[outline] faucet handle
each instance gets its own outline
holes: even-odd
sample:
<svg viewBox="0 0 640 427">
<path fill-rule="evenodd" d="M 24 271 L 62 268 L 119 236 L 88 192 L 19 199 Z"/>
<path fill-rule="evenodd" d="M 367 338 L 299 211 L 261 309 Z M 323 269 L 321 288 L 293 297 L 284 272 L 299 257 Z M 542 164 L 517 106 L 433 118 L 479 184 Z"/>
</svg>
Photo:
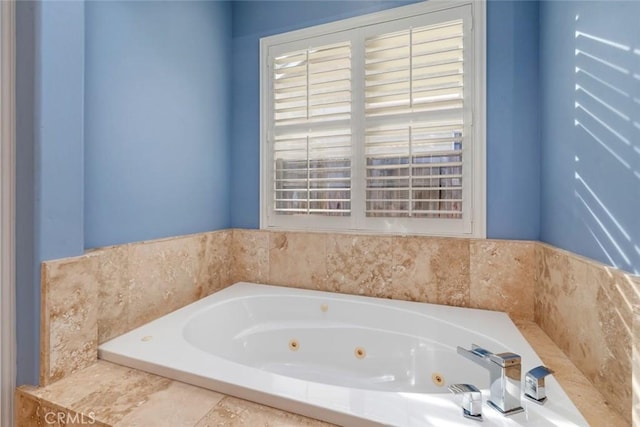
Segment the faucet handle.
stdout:
<svg viewBox="0 0 640 427">
<path fill-rule="evenodd" d="M 447 388 L 456 395 L 461 394 L 462 396 L 462 403 L 463 417 L 482 422 L 483 419 L 482 414 L 482 396 L 480 390 L 473 385 L 467 384 L 452 384 Z"/>
<path fill-rule="evenodd" d="M 521 356 L 517 354 L 509 352 L 503 352 L 505 353 L 491 354 L 488 359 L 502 367 L 508 367 L 521 364 Z"/>
<path fill-rule="evenodd" d="M 544 404 L 547 398 L 545 388 L 545 377 L 555 372 L 554 371 L 544 366 L 539 366 L 532 369 L 525 374 L 525 392 L 524 394 L 526 398 L 540 404 Z"/>
</svg>

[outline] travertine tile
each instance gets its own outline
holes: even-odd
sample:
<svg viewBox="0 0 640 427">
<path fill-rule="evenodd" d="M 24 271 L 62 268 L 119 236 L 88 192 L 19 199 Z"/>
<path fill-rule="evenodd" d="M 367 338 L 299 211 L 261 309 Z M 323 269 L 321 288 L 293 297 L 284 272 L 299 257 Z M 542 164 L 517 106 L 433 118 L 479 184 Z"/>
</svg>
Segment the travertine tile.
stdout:
<svg viewBox="0 0 640 427">
<path fill-rule="evenodd" d="M 327 290 L 344 293 L 355 294 L 378 297 L 390 297 L 392 293 L 391 285 L 392 281 L 392 237 L 339 234 L 328 234 L 326 240 L 326 266 L 328 279 L 326 285 Z"/>
<path fill-rule="evenodd" d="M 438 244 L 436 239 L 416 237 L 394 237 L 392 244 L 392 298 L 414 301 L 433 303 L 438 303 L 438 286 L 436 274 L 433 270 L 441 266 L 431 260 L 438 251 Z"/>
<path fill-rule="evenodd" d="M 96 419 L 109 424 L 116 422 L 142 404 L 146 402 L 147 396 L 155 391 L 168 387 L 170 380 L 148 374 L 129 368 L 100 361 L 88 368 L 51 385 L 43 389 L 39 389 L 33 393 L 49 405 L 93 415 Z"/>
<path fill-rule="evenodd" d="M 259 427 L 328 427 L 333 425 L 321 421 L 257 404 L 244 400 L 232 397 L 226 397 L 202 419 L 196 425 L 196 427 L 242 427 L 246 426 Z"/>
<path fill-rule="evenodd" d="M 597 290 L 593 282 L 588 280 L 587 273 L 587 264 L 581 259 L 573 258 L 562 252 L 549 247 L 543 247 L 543 268 L 535 303 L 535 315 L 536 321 L 542 328 L 567 355 L 575 362 L 577 366 L 583 369 L 579 361 L 587 356 L 587 351 L 600 360 L 604 355 L 605 349 L 601 346 L 589 349 L 593 341 L 591 336 L 592 331 L 600 336 L 595 341 L 601 340 L 600 329 L 593 313 L 596 306 Z M 592 353 L 597 352 L 597 356 Z"/>
<path fill-rule="evenodd" d="M 231 249 L 233 237 L 231 230 L 223 230 L 205 234 L 205 250 L 202 257 L 198 261 L 200 268 L 200 274 L 197 282 L 202 284 L 205 293 L 201 296 L 206 296 L 232 284 L 232 256 Z"/>
<path fill-rule="evenodd" d="M 392 255 L 392 298 L 403 299 L 424 302 L 464 306 L 468 305 L 469 300 L 469 242 L 465 239 L 453 239 L 422 237 L 394 237 Z"/>
<path fill-rule="evenodd" d="M 100 387 L 85 395 L 79 400 L 73 403 L 70 408 L 78 412 L 87 414 L 92 413 L 97 419 L 110 425 L 114 425 L 149 401 L 153 395 L 167 389 L 171 385 L 172 380 L 133 369 L 127 369 L 124 373 L 110 378 L 101 379 Z"/>
<path fill-rule="evenodd" d="M 327 272 L 325 242 L 327 238 L 325 234 L 319 233 L 273 232 L 269 236 L 269 284 L 311 289 L 321 289 L 325 287 Z"/>
<path fill-rule="evenodd" d="M 199 282 L 200 278 L 211 279 L 202 273 L 201 263 L 204 259 L 208 241 L 207 235 L 200 234 L 178 238 L 174 238 L 131 245 L 129 249 L 130 257 L 129 265 L 130 273 L 130 295 L 128 321 L 130 330 L 184 306 L 204 296 L 212 284 Z"/>
<path fill-rule="evenodd" d="M 14 419 L 16 427 L 38 427 L 42 424 L 40 418 L 42 417 L 40 403 L 38 399 L 18 388 L 15 393 L 14 412 Z"/>
<path fill-rule="evenodd" d="M 72 408 L 75 403 L 81 401 L 87 396 L 98 392 L 121 378 L 125 378 L 131 369 L 126 367 L 99 360 L 97 362 L 86 368 L 49 385 L 46 387 L 30 389 L 30 394 L 40 399 L 62 407 Z"/>
<path fill-rule="evenodd" d="M 556 250 L 548 246 L 544 246 L 543 251 L 541 276 L 537 286 L 534 302 L 534 313 L 536 323 L 565 351 L 569 351 L 573 336 L 581 326 L 583 317 L 589 317 L 594 306 L 596 293 L 593 289 L 589 292 L 587 278 L 586 263 L 580 259 L 569 257 L 565 252 Z M 592 303 L 591 307 L 588 306 L 588 301 Z"/>
<path fill-rule="evenodd" d="M 637 294 L 629 276 L 616 269 L 543 244 L 543 265 L 542 274 L 537 286 L 535 314 L 536 321 L 590 381 L 597 385 L 607 403 L 623 417 L 627 423 L 631 423 L 632 380 L 633 309 L 637 306 Z"/>
<path fill-rule="evenodd" d="M 628 421 L 621 417 L 617 408 L 608 405 L 604 398 L 593 385 L 542 330 L 533 322 L 515 319 L 514 321 L 519 330 L 532 346 L 545 365 L 555 371 L 553 375 L 591 426 L 623 426 L 628 425 Z"/>
<path fill-rule="evenodd" d="M 119 245 L 99 250 L 98 271 L 98 317 L 97 321 L 98 329 L 98 343 L 100 344 L 129 331 L 129 326 L 126 320 L 129 307 L 129 289 L 130 285 L 129 272 L 129 245 Z"/>
<path fill-rule="evenodd" d="M 42 415 L 39 419 L 40 423 L 39 426 L 62 427 L 84 427 L 88 425 L 99 427 L 112 427 L 101 422 L 95 418 L 94 414 L 90 413 L 80 413 L 66 408 L 62 408 L 55 406 L 51 406 L 43 402 L 40 411 Z"/>
<path fill-rule="evenodd" d="M 98 334 L 100 343 L 107 341 L 140 325 L 210 294 L 231 284 L 231 256 L 232 232 L 228 230 L 110 247 L 99 249 L 95 253 L 101 255 L 100 259 L 99 274 L 100 278 L 98 314 Z"/>
<path fill-rule="evenodd" d="M 40 384 L 47 385 L 91 364 L 97 359 L 97 296 L 99 285 L 98 269 L 100 254 L 95 253 L 78 257 L 42 263 L 41 331 Z"/>
<path fill-rule="evenodd" d="M 534 316 L 534 291 L 536 271 L 536 262 L 535 243 L 500 240 L 470 240 L 470 307 L 507 312 L 513 318 L 533 320 Z"/>
<path fill-rule="evenodd" d="M 17 427 L 40 427 L 44 426 L 59 427 L 71 427 L 91 425 L 97 427 L 111 427 L 96 419 L 93 414 L 81 414 L 68 408 L 58 406 L 42 400 L 31 395 L 32 388 L 26 387 L 21 387 L 16 390 L 15 399 L 15 415 L 14 425 Z"/>
<path fill-rule="evenodd" d="M 92 415 L 95 419 L 108 425 L 131 426 L 165 425 L 169 426 L 182 425 L 193 425 L 224 397 L 216 392 L 185 384 L 162 377 L 107 362 L 99 361 L 93 365 L 46 387 L 28 390 L 30 395 L 51 407 L 64 408 L 80 413 Z M 167 421 L 172 420 L 169 424 L 158 424 L 158 420 Z"/>
<path fill-rule="evenodd" d="M 535 242 L 535 273 L 534 290 L 536 289 L 539 282 L 543 274 L 544 264 L 543 266 L 544 260 L 544 254 L 545 254 L 544 250 L 545 246 L 539 242 Z M 534 301 L 534 307 L 535 305 L 535 299 Z M 535 317 L 535 312 L 534 315 Z"/>
<path fill-rule="evenodd" d="M 591 343 L 593 345 L 602 345 L 607 351 L 600 360 L 590 357 L 595 353 L 588 351 L 587 357 L 577 358 L 576 364 L 584 364 L 585 373 L 593 373 L 593 377 L 587 375 L 593 382 L 597 384 L 608 402 L 615 408 L 624 413 L 627 420 L 631 422 L 632 393 L 633 321 L 634 309 L 637 305 L 636 295 L 630 289 L 632 285 L 626 274 L 619 270 L 594 263 L 587 263 L 587 270 L 588 280 L 593 282 L 592 286 L 597 289 L 595 312 L 591 315 L 596 318 L 601 331 L 603 342 L 599 340 Z M 597 339 L 601 335 L 597 333 L 591 335 Z"/>
<path fill-rule="evenodd" d="M 146 402 L 122 418 L 115 426 L 130 427 L 138 426 L 142 427 L 151 426 L 160 427 L 193 426 L 206 415 L 219 401 L 223 399 L 224 395 L 205 389 L 174 381 L 165 389 L 151 394 Z"/>
<path fill-rule="evenodd" d="M 632 391 L 633 395 L 632 406 L 632 420 L 634 426 L 640 426 L 640 307 L 636 306 L 634 310 L 632 353 Z M 640 278 L 636 277 L 632 279 L 632 284 L 636 290 L 640 290 Z"/>
<path fill-rule="evenodd" d="M 257 283 L 268 283 L 269 279 L 269 237 L 271 233 L 267 231 L 234 229 L 231 251 L 232 255 L 232 283 L 243 281 Z"/>
</svg>

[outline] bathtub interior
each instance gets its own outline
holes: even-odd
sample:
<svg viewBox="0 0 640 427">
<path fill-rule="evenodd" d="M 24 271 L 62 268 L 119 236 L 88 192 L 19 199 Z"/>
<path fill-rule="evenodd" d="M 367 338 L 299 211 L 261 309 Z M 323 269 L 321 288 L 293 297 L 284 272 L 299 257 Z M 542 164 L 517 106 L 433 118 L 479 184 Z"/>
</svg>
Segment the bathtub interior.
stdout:
<svg viewBox="0 0 640 427">
<path fill-rule="evenodd" d="M 473 342 L 496 353 L 511 351 L 522 355 L 522 374 L 542 362 L 505 313 L 254 284 L 238 283 L 98 346 L 99 358 L 109 361 L 340 425 L 387 425 L 417 427 L 427 425 L 478 425 L 461 417 L 459 402 L 448 391 L 446 386 L 455 383 L 471 383 L 482 389 L 484 400 L 488 400 L 489 376 L 487 371 L 456 353 L 457 345 L 469 348 Z M 493 410 L 486 409 L 484 426 L 546 426 L 551 425 L 584 426 L 588 425 L 556 381 L 553 377 L 547 379 L 548 402 L 543 406 L 523 400 L 524 413 L 505 417 Z"/>
<path fill-rule="evenodd" d="M 366 302 L 344 301 L 324 296 L 257 296 L 238 299 L 206 308 L 194 314 L 185 324 L 183 334 L 185 341 L 200 350 L 243 365 L 304 380 L 357 388 L 398 392 L 439 393 L 446 392 L 445 385 L 462 382 L 486 383 L 486 373 L 456 355 L 456 344 L 471 342 L 479 337 L 455 325 L 428 315 Z M 481 340 L 497 350 L 502 346 L 497 341 L 485 336 Z M 368 311 L 373 311 L 375 316 L 368 315 Z"/>
</svg>

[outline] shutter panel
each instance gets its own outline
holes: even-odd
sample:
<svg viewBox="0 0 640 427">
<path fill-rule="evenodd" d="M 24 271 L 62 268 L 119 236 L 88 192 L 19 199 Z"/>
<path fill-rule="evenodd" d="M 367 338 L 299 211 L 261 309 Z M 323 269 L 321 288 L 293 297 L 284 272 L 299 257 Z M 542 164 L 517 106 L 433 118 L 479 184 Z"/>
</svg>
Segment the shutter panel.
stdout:
<svg viewBox="0 0 640 427">
<path fill-rule="evenodd" d="M 332 216 L 349 216 L 351 208 L 351 164 L 352 160 L 351 133 L 351 44 L 346 42 L 286 53 L 275 58 L 273 64 L 273 102 L 274 120 L 273 155 L 274 185 L 273 192 L 275 213 L 280 215 L 305 214 L 316 214 Z"/>
<path fill-rule="evenodd" d="M 462 218 L 463 148 L 468 139 L 464 132 L 464 93 L 463 28 L 462 19 L 439 24 L 369 37 L 365 43 L 365 99 L 366 217 Z"/>
</svg>

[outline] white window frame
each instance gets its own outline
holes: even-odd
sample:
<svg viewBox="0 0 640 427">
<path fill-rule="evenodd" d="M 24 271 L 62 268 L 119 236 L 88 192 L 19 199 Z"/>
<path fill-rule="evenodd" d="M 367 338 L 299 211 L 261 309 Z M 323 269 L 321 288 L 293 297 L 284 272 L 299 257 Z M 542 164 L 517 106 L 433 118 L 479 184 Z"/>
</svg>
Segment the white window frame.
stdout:
<svg viewBox="0 0 640 427">
<path fill-rule="evenodd" d="M 16 382 L 16 352 L 15 313 L 15 0 L 1 1 L 0 8 L 0 168 L 1 172 L 0 181 L 0 344 L 0 425 L 13 425 L 14 397 Z"/>
<path fill-rule="evenodd" d="M 486 238 L 486 1 L 468 0 L 436 1 L 432 0 L 317 26 L 267 37 L 260 40 L 260 168 L 260 228 L 267 229 L 372 233 L 413 234 L 482 238 Z M 465 157 L 471 152 L 472 162 L 466 166 L 471 166 L 471 205 L 469 226 L 448 226 L 449 220 L 409 218 L 411 227 L 404 226 L 408 221 L 398 221 L 394 218 L 377 218 L 373 221 L 367 221 L 366 228 L 354 221 L 348 222 L 342 217 L 330 217 L 316 216 L 300 218 L 283 214 L 278 222 L 268 222 L 272 205 L 268 200 L 271 196 L 272 153 L 269 145 L 268 124 L 273 112 L 269 92 L 272 82 L 269 70 L 270 63 L 269 52 L 283 44 L 293 44 L 303 47 L 306 39 L 326 36 L 329 44 L 334 34 L 351 32 L 360 30 L 365 31 L 368 26 L 466 6 L 471 9 L 471 26 L 473 30 L 473 43 L 472 62 L 468 65 L 473 81 L 471 101 L 473 110 L 471 129 L 473 144 L 463 148 Z M 363 145 L 361 135 L 354 133 L 354 154 L 352 166 L 352 193 L 363 191 L 362 183 L 358 182 L 359 165 L 364 157 Z M 363 203 L 352 195 L 352 214 L 358 209 L 363 209 Z M 362 59 L 355 53 L 353 67 L 363 66 Z M 360 94 L 355 91 L 353 101 L 358 103 Z M 352 121 L 365 120 L 353 113 Z M 465 53 L 465 63 L 469 59 Z"/>
</svg>

